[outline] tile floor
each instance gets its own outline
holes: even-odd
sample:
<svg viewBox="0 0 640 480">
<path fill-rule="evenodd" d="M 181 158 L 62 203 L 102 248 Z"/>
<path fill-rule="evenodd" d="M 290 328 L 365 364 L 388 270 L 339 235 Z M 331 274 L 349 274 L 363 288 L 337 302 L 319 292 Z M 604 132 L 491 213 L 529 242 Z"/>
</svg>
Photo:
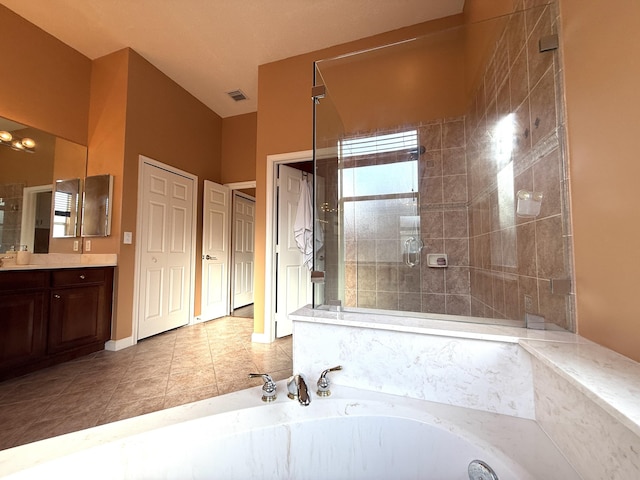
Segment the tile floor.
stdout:
<svg viewBox="0 0 640 480">
<path fill-rule="evenodd" d="M 269 345 L 252 343 L 253 318 L 226 317 L 197 325 L 184 327 L 140 341 L 137 345 L 117 352 L 102 351 L 21 377 L 0 383 L 0 450 L 82 429 L 164 409 L 261 384 L 261 379 L 247 379 L 248 372 L 270 373 L 276 381 L 289 377 L 292 370 L 292 344 L 290 335 Z"/>
</svg>

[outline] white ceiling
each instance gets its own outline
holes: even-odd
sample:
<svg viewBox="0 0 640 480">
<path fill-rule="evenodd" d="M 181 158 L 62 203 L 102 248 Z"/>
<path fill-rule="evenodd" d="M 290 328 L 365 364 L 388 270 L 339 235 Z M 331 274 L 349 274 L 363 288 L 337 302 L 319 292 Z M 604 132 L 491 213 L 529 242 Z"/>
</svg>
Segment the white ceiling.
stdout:
<svg viewBox="0 0 640 480">
<path fill-rule="evenodd" d="M 225 117 L 257 111 L 258 65 L 461 12 L 465 0 L 1 0 L 5 6 L 90 58 L 94 59 L 126 47 L 131 47 L 219 115 Z M 233 101 L 226 93 L 240 88 L 249 99 L 238 102 Z"/>
</svg>

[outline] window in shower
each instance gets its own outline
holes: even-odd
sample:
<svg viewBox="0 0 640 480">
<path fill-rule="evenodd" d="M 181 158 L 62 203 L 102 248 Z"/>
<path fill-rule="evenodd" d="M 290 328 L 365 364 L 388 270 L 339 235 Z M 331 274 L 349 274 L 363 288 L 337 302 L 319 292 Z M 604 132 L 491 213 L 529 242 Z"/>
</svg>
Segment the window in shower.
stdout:
<svg viewBox="0 0 640 480">
<path fill-rule="evenodd" d="M 342 211 L 345 275 L 344 307 L 353 307 L 392 310 L 413 310 L 419 304 L 420 292 L 420 281 L 419 268 L 421 251 L 418 182 L 418 131 L 414 130 L 345 139 L 339 142 L 339 207 Z"/>
</svg>

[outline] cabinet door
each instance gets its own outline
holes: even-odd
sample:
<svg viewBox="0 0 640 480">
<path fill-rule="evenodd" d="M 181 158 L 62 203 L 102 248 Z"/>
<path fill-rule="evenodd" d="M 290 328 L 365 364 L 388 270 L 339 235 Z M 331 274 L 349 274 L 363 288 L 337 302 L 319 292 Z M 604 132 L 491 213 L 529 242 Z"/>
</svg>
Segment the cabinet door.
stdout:
<svg viewBox="0 0 640 480">
<path fill-rule="evenodd" d="M 98 342 L 105 342 L 108 338 L 108 333 L 105 328 L 105 290 L 104 285 L 90 285 L 82 287 L 53 289 L 51 293 L 51 304 L 48 346 L 48 353 L 55 353 Z"/>
<path fill-rule="evenodd" d="M 19 365 L 27 364 L 43 357 L 46 350 L 46 341 L 45 292 L 34 292 L 32 293 L 18 293 L 0 296 L 0 371 Z"/>
</svg>

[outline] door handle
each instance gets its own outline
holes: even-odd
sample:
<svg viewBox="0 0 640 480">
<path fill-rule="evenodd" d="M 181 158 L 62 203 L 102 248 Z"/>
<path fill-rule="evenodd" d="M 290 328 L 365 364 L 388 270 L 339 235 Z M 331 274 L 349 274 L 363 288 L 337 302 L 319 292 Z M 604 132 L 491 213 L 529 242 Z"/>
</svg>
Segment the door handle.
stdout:
<svg viewBox="0 0 640 480">
<path fill-rule="evenodd" d="M 205 255 L 207 256 L 203 255 L 203 259 L 210 260 L 217 260 L 217 257 L 211 256 L 209 254 Z"/>
</svg>

